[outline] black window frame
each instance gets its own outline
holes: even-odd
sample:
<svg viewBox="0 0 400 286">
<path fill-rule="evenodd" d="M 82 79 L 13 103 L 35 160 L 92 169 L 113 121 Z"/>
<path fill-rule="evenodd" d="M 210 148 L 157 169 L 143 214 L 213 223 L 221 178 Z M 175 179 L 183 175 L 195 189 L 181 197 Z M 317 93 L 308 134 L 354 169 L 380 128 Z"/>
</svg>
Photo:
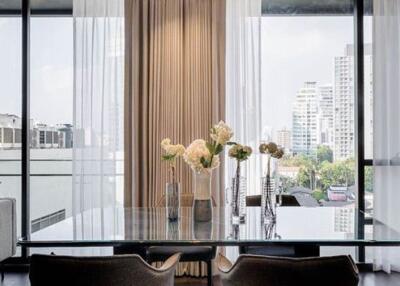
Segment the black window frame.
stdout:
<svg viewBox="0 0 400 286">
<path fill-rule="evenodd" d="M 30 128 L 30 98 L 29 89 L 30 83 L 29 72 L 30 52 L 29 48 L 30 44 L 30 18 L 35 16 L 38 17 L 55 17 L 60 16 L 64 17 L 68 16 L 72 17 L 73 9 L 55 9 L 47 10 L 37 9 L 31 11 L 31 0 L 22 0 L 21 10 L 5 10 L 0 9 L 0 17 L 5 16 L 21 16 L 22 20 L 22 90 L 21 98 L 22 100 L 22 113 L 21 176 L 21 233 L 22 239 L 29 239 L 31 223 L 30 218 L 30 144 L 29 132 Z M 355 65 L 355 89 L 354 93 L 355 99 L 355 133 L 356 171 L 357 207 L 361 212 L 357 219 L 357 227 L 356 231 L 359 239 L 363 239 L 365 235 L 365 225 L 372 224 L 372 219 L 366 219 L 364 214 L 365 208 L 365 167 L 373 165 L 373 160 L 369 159 L 365 159 L 364 140 L 364 29 L 364 16 L 372 13 L 371 0 L 353 0 L 353 7 L 349 7 L 348 15 L 353 15 L 354 19 L 354 27 Z M 332 15 L 336 10 L 313 10 L 303 11 L 303 14 L 295 14 L 304 16 L 311 15 Z M 364 246 L 359 246 L 358 257 L 359 262 L 365 262 L 365 250 Z M 29 257 L 29 249 L 22 247 L 21 256 L 23 262 Z M 291 15 L 276 11 L 275 16 Z"/>
</svg>

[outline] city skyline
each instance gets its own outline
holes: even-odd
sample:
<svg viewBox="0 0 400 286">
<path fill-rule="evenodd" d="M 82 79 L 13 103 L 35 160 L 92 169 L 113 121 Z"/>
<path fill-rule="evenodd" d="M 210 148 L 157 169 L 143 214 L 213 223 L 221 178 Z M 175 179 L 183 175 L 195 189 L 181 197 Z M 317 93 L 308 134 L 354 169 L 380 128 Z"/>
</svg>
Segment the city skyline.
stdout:
<svg viewBox="0 0 400 286">
<path fill-rule="evenodd" d="M 292 104 L 292 124 L 290 129 L 288 130 L 291 134 L 291 151 L 296 154 L 300 153 L 308 155 L 312 155 L 315 153 L 317 146 L 323 145 L 327 146 L 333 151 L 335 159 L 341 160 L 350 158 L 354 156 L 354 79 L 354 48 L 352 44 L 346 44 L 342 55 L 335 56 L 333 62 L 334 78 L 332 83 L 322 84 L 316 81 L 306 81 L 297 91 Z M 372 82 L 372 44 L 366 42 L 364 59 L 365 65 L 365 124 L 366 130 L 365 143 L 367 156 L 372 153 L 372 131 L 373 127 L 372 112 L 373 91 Z M 287 129 L 287 126 L 281 129 L 266 125 L 263 125 L 263 139 L 271 138 L 270 139 L 278 142 L 282 141 L 280 132 Z"/>
</svg>

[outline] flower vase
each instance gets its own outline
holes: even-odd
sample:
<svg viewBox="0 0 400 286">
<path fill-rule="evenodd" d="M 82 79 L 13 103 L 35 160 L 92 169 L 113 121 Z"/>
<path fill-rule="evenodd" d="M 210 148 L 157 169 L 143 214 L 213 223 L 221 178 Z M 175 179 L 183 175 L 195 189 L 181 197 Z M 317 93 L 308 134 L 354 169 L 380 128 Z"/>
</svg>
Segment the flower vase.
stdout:
<svg viewBox="0 0 400 286">
<path fill-rule="evenodd" d="M 261 204 L 262 216 L 262 220 L 265 224 L 269 224 L 277 222 L 276 221 L 276 195 L 273 187 L 271 183 L 271 179 L 269 174 L 266 175 L 266 176 L 262 178 L 262 189 Z"/>
<path fill-rule="evenodd" d="M 203 172 L 194 172 L 194 179 L 195 187 L 194 194 L 193 209 L 194 221 L 199 222 L 208 222 L 212 220 L 212 211 L 211 188 L 211 180 L 212 176 L 211 172 L 205 171 Z"/>
<path fill-rule="evenodd" d="M 232 212 L 232 223 L 235 224 L 244 223 L 246 214 L 245 213 L 245 207 L 246 185 L 246 178 L 241 176 L 238 176 L 232 179 L 232 188 L 231 186 L 232 194 L 232 200 L 231 204 Z"/>
<path fill-rule="evenodd" d="M 167 183 L 166 186 L 166 206 L 167 216 L 170 221 L 174 221 L 178 220 L 179 216 L 180 202 L 180 184 L 176 182 L 172 183 Z"/>
</svg>

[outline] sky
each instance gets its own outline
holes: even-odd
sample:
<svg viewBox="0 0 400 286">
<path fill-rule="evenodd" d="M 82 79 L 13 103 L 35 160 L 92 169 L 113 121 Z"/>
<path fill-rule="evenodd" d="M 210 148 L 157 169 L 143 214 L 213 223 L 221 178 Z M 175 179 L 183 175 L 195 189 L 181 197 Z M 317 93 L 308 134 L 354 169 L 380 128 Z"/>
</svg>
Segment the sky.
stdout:
<svg viewBox="0 0 400 286">
<path fill-rule="evenodd" d="M 291 128 L 292 106 L 296 93 L 305 81 L 316 81 L 322 84 L 333 83 L 333 57 L 342 55 L 346 44 L 353 44 L 353 17 L 343 16 L 338 17 L 328 16 L 326 17 L 263 17 L 261 29 L 262 40 L 261 65 L 261 83 L 263 102 L 263 124 L 272 127 L 275 131 L 284 127 Z M 73 32 L 72 17 L 67 18 L 32 18 L 31 27 L 31 118 L 52 125 L 59 123 L 72 123 L 73 83 Z M 21 68 L 20 35 L 21 27 L 20 19 L 7 17 L 0 20 L 0 113 L 12 113 L 20 115 L 21 105 L 21 86 L 20 82 Z M 365 20 L 365 34 L 366 42 L 372 42 L 371 21 L 370 17 Z"/>
<path fill-rule="evenodd" d="M 334 57 L 343 55 L 346 44 L 353 44 L 353 18 L 349 16 L 303 17 L 295 17 L 263 17 L 261 29 L 262 37 L 261 45 L 262 49 L 261 81 L 263 116 L 263 126 L 270 126 L 274 131 L 284 128 L 291 128 L 292 112 L 292 106 L 297 92 L 306 81 L 316 81 L 321 84 L 333 84 L 334 64 L 333 66 Z M 365 21 L 365 42 L 371 42 L 372 38 L 371 25 L 371 20 L 369 16 Z"/>
<path fill-rule="evenodd" d="M 60 123 L 72 123 L 73 83 L 73 32 L 72 17 L 66 18 L 35 18 L 31 19 L 31 110 L 31 118 L 41 122 L 53 125 Z M 20 18 L 0 17 L 0 113 L 12 113 L 21 116 L 21 23 Z"/>
</svg>

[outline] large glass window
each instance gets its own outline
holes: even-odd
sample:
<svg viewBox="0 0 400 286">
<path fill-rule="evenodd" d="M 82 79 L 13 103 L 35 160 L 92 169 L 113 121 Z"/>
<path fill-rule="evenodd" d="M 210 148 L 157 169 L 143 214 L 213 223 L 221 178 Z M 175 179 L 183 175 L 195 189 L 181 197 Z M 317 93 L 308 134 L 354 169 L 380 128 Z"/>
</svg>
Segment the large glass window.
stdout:
<svg viewBox="0 0 400 286">
<path fill-rule="evenodd" d="M 4 197 L 15 198 L 17 202 L 17 230 L 19 236 L 21 233 L 21 225 L 20 221 L 21 213 L 21 17 L 0 17 L 0 100 L 0 198 Z"/>
<path fill-rule="evenodd" d="M 287 154 L 278 164 L 279 183 L 283 191 L 293 195 L 305 206 L 341 206 L 354 203 L 356 198 L 354 149 L 355 144 L 354 71 L 353 16 L 282 16 L 262 17 L 262 34 L 261 38 L 262 56 L 261 74 L 262 80 L 263 132 L 262 136 L 265 141 L 274 141 L 285 148 Z"/>
<path fill-rule="evenodd" d="M 73 119 L 73 17 L 31 17 L 31 69 L 30 73 L 31 79 L 31 140 L 30 144 L 31 188 L 30 193 L 31 229 L 32 233 L 48 227 L 70 216 L 72 212 L 72 157 L 73 135 L 72 125 Z"/>
</svg>

